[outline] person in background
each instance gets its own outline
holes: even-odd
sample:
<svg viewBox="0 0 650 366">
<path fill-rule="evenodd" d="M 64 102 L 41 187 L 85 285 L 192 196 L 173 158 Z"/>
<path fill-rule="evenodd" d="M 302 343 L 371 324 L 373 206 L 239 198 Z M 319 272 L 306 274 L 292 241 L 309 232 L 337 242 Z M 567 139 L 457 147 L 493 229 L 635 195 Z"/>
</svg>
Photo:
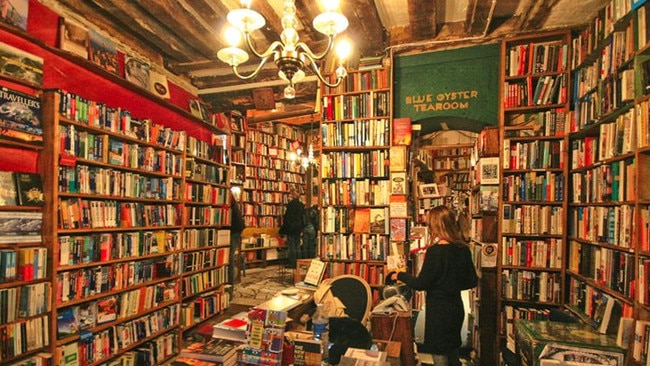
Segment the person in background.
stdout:
<svg viewBox="0 0 650 366">
<path fill-rule="evenodd" d="M 290 191 L 291 200 L 287 204 L 280 229 L 279 234 L 285 236 L 288 249 L 287 268 L 296 268 L 296 262 L 300 255 L 301 235 L 303 230 L 304 222 L 303 224 L 305 207 L 303 203 L 300 199 L 300 192 L 295 188 Z"/>
<path fill-rule="evenodd" d="M 430 240 L 420 272 L 415 276 L 405 272 L 396 272 L 388 274 L 391 281 L 401 281 L 414 290 L 426 290 L 424 342 L 418 349 L 419 352 L 432 354 L 435 366 L 460 366 L 459 349 L 462 343 L 461 338 L 461 330 L 465 316 L 465 311 L 461 296 L 461 291 L 476 287 L 478 280 L 468 245 L 464 240 L 454 213 L 451 209 L 445 206 L 437 206 L 428 211 L 427 222 L 429 229 Z"/>
<path fill-rule="evenodd" d="M 241 234 L 245 227 L 245 223 L 238 201 L 238 196 L 237 191 L 233 192 L 231 190 L 231 200 L 230 213 L 231 217 L 230 238 L 230 244 L 229 284 L 234 284 L 236 277 L 237 260 L 241 249 L 241 241 L 242 239 Z"/>
<path fill-rule="evenodd" d="M 303 240 L 303 252 L 302 250 L 303 257 L 308 259 L 315 258 L 317 253 L 317 234 L 319 230 L 319 212 L 318 205 L 312 202 L 312 206 L 306 209 L 304 219 Z"/>
</svg>

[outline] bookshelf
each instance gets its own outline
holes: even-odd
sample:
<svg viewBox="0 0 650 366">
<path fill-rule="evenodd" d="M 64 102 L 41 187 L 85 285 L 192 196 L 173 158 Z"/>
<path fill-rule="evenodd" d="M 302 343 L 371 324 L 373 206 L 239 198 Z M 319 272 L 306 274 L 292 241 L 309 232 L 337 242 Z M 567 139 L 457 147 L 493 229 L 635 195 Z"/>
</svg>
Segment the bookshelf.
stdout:
<svg viewBox="0 0 650 366">
<path fill-rule="evenodd" d="M 50 362 L 52 357 L 49 352 L 51 343 L 50 332 L 50 324 L 52 317 L 51 296 L 52 292 L 50 255 L 51 247 L 41 231 L 44 215 L 43 200 L 49 200 L 49 196 L 43 195 L 37 203 L 22 202 L 17 196 L 21 194 L 15 179 L 18 174 L 32 178 L 31 173 L 42 180 L 42 174 L 36 164 L 43 151 L 42 143 L 19 140 L 0 136 L 0 153 L 22 155 L 27 162 L 22 164 L 12 161 L 8 161 L 0 167 L 0 243 L 0 305 L 3 310 L 0 319 L 0 364 L 16 364 L 32 362 Z M 39 102 L 35 108 L 40 114 L 41 90 L 40 86 L 13 78 L 0 76 L 0 89 L 4 89 L 1 101 L 5 101 L 4 94 L 27 96 L 27 100 Z M 42 120 L 39 113 L 38 119 L 42 127 Z M 41 185 L 38 192 L 43 193 Z M 34 135 L 43 136 L 35 132 Z"/>
<path fill-rule="evenodd" d="M 572 41 L 575 106 L 574 120 L 570 127 L 570 173 L 572 193 L 569 197 L 569 223 L 573 229 L 568 235 L 569 241 L 567 271 L 568 290 L 567 309 L 585 322 L 597 325 L 596 300 L 605 297 L 614 300 L 622 309 L 618 317 L 635 319 L 629 326 L 633 335 L 627 344 L 618 345 L 627 348 L 627 365 L 645 365 L 650 342 L 646 337 L 650 315 L 647 297 L 649 245 L 647 232 L 649 195 L 644 187 L 648 180 L 649 152 L 648 129 L 647 61 L 650 57 L 648 50 L 648 4 L 642 4 L 633 10 L 629 5 L 613 1 L 604 6 L 587 26 L 575 35 Z"/>
<path fill-rule="evenodd" d="M 320 179 L 321 184 L 320 205 L 321 209 L 320 258 L 327 263 L 327 273 L 329 277 L 345 274 L 353 274 L 362 277 L 373 287 L 383 286 L 386 261 L 390 243 L 390 172 L 405 172 L 407 165 L 407 146 L 392 146 L 390 106 L 390 67 L 377 67 L 369 69 L 354 71 L 336 88 L 322 85 L 321 122 L 321 156 Z"/>
<path fill-rule="evenodd" d="M 497 278 L 496 268 L 498 247 L 497 234 L 498 218 L 497 214 L 499 201 L 499 131 L 498 127 L 484 128 L 478 135 L 471 152 L 470 172 L 471 190 L 468 210 L 470 219 L 470 244 L 476 269 L 480 279 L 478 287 L 471 290 L 470 295 L 470 328 L 471 344 L 474 349 L 478 350 L 480 359 L 497 360 L 496 348 L 497 318 L 486 314 L 496 314 L 496 295 L 495 291 Z"/>
<path fill-rule="evenodd" d="M 266 230 L 268 234 L 281 226 L 285 207 L 289 200 L 289 194 L 292 188 L 296 188 L 300 192 L 305 192 L 305 171 L 303 167 L 290 157 L 299 148 L 305 151 L 305 133 L 301 127 L 276 121 L 259 123 L 247 126 L 246 133 L 245 179 L 240 203 L 247 228 L 258 228 Z M 246 266 L 259 264 L 266 265 L 268 259 L 272 258 L 271 252 L 277 248 L 251 246 L 246 248 Z"/>
<path fill-rule="evenodd" d="M 499 136 L 501 145 L 498 181 L 501 187 L 499 207 L 497 273 L 497 310 L 500 315 L 496 352 L 515 351 L 514 322 L 518 319 L 548 319 L 551 309 L 561 309 L 564 299 L 564 256 L 566 239 L 567 155 L 566 119 L 569 112 L 569 70 L 570 34 L 566 30 L 547 33 L 514 37 L 503 40 L 501 46 L 502 61 L 500 79 L 502 100 L 500 106 Z"/>
</svg>

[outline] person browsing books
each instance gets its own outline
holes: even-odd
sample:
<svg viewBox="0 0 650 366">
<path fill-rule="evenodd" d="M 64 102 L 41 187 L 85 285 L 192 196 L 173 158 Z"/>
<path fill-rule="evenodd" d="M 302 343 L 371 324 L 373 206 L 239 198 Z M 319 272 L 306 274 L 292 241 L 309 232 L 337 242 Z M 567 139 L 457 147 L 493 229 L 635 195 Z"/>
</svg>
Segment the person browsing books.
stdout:
<svg viewBox="0 0 650 366">
<path fill-rule="evenodd" d="M 464 240 L 454 213 L 451 209 L 445 206 L 436 206 L 428 212 L 427 221 L 431 240 L 430 240 L 420 272 L 415 276 L 405 272 L 394 272 L 389 274 L 389 281 L 401 281 L 414 290 L 426 290 L 425 310 L 425 331 L 424 342 L 418 348 L 419 352 L 432 354 L 436 366 L 460 366 L 459 349 L 462 343 L 461 338 L 461 330 L 465 315 L 465 311 L 461 296 L 461 291 L 476 287 L 478 280 L 468 245 Z"/>
<path fill-rule="evenodd" d="M 297 260 L 300 255 L 301 235 L 303 230 L 304 224 L 303 222 L 305 207 L 303 203 L 300 199 L 300 192 L 295 188 L 290 191 L 291 200 L 287 204 L 280 229 L 278 234 L 286 236 L 286 242 L 288 249 L 287 267 L 295 269 Z"/>
<path fill-rule="evenodd" d="M 242 236 L 241 238 L 242 231 L 245 229 L 245 222 L 238 201 L 239 195 L 231 191 L 231 205 L 230 209 L 231 213 L 230 242 L 230 247 L 229 284 L 234 284 L 236 277 L 236 256 L 240 254 Z"/>
</svg>

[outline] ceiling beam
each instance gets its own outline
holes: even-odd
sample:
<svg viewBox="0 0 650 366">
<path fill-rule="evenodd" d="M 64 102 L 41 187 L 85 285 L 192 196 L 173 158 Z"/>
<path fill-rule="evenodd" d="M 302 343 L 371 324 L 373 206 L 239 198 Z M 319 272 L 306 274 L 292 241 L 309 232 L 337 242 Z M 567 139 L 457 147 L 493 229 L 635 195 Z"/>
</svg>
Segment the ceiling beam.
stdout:
<svg viewBox="0 0 650 366">
<path fill-rule="evenodd" d="M 436 7 L 436 0 L 408 0 L 408 9 L 410 21 L 410 33 L 412 40 L 421 40 L 434 38 L 437 34 Z"/>
</svg>

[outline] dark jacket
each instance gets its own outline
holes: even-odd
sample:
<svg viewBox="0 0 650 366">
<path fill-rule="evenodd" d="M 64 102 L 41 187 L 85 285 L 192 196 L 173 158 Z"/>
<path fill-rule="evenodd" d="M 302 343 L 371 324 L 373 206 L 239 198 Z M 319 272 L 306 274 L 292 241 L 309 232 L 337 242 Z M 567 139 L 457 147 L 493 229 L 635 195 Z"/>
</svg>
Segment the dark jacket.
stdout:
<svg viewBox="0 0 650 366">
<path fill-rule="evenodd" d="M 245 228 L 245 222 L 241 211 L 239 207 L 239 203 L 233 197 L 231 200 L 231 232 L 236 233 L 241 233 Z"/>
<path fill-rule="evenodd" d="M 413 289 L 426 291 L 426 297 L 425 338 L 421 352 L 439 354 L 445 354 L 461 346 L 461 330 L 465 315 L 463 303 L 460 295 L 461 291 L 475 287 L 478 281 L 470 250 L 464 243 L 452 243 L 431 245 L 426 251 L 425 258 L 420 273 L 416 276 L 403 272 L 398 273 L 398 279 Z"/>
<path fill-rule="evenodd" d="M 279 233 L 282 235 L 299 235 L 302 231 L 304 226 L 303 221 L 304 214 L 305 208 L 303 203 L 297 198 L 295 198 L 288 202 L 283 218 L 281 227 Z"/>
</svg>

